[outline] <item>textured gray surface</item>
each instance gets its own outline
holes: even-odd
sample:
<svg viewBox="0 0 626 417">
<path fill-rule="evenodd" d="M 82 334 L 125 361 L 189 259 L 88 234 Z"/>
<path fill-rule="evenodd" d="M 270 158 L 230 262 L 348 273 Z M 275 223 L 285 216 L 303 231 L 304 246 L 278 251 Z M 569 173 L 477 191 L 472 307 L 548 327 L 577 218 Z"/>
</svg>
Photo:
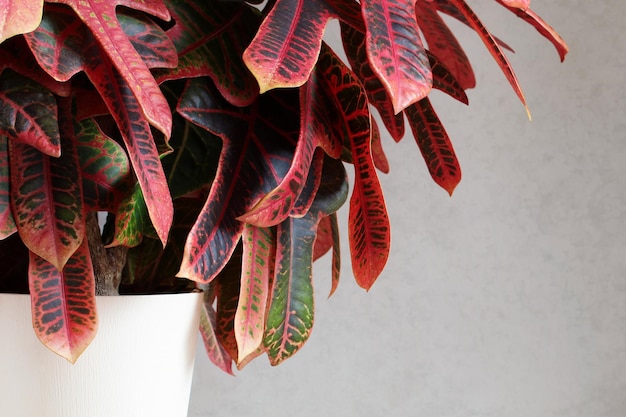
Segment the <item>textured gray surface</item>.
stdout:
<svg viewBox="0 0 626 417">
<path fill-rule="evenodd" d="M 589 1 L 533 1 L 533 8 L 556 28 L 569 43 L 571 51 L 565 63 L 560 65 L 554 49 L 537 34 L 492 2 L 471 0 L 490 29 L 518 52 L 511 57 L 534 116 L 529 123 L 519 102 L 475 36 L 463 27 L 459 32 L 477 71 L 478 88 L 470 92 L 470 108 L 437 93 L 432 99 L 453 140 L 465 177 L 452 198 L 431 182 L 411 138 L 397 145 L 386 139 L 384 143 L 393 171 L 382 179 L 392 223 L 392 253 L 386 270 L 368 294 L 352 283 L 344 231 L 344 265 L 342 281 L 334 298 L 325 299 L 330 286 L 327 259 L 316 266 L 316 324 L 310 340 L 300 353 L 275 369 L 262 358 L 251 364 L 234 378 L 221 373 L 201 354 L 197 361 L 190 416 L 273 417 L 341 416 L 444 417 L 498 416 L 625 417 L 626 411 L 626 121 L 625 77 L 626 5 L 623 0 Z M 341 223 L 347 224 L 347 211 L 341 211 Z"/>
</svg>

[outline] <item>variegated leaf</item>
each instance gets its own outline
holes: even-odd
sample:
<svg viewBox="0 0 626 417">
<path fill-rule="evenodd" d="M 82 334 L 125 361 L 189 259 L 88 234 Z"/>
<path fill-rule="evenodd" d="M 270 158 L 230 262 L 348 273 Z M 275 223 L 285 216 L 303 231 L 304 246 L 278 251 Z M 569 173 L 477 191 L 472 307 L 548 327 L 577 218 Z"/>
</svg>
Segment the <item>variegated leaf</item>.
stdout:
<svg viewBox="0 0 626 417">
<path fill-rule="evenodd" d="M 206 204 L 189 236 L 185 249 L 185 256 L 178 275 L 200 282 L 209 282 L 219 273 L 232 253 L 243 231 L 243 223 L 237 218 L 249 211 L 260 198 L 275 188 L 286 174 L 290 166 L 298 133 L 297 99 L 289 89 L 262 95 L 254 105 L 246 108 L 234 107 L 224 100 L 209 79 L 195 79 L 190 81 L 187 89 L 178 106 L 178 112 L 190 121 L 220 137 L 223 143 L 216 174 Z"/>
<path fill-rule="evenodd" d="M 339 284 L 341 267 L 340 246 L 340 235 L 336 212 L 323 218 L 318 225 L 313 258 L 314 261 L 322 256 L 332 248 L 332 253 L 331 288 L 329 294 L 329 298 L 333 295 Z"/>
<path fill-rule="evenodd" d="M 366 49 L 365 35 L 347 24 L 342 22 L 340 27 L 343 45 L 349 62 L 355 74 L 363 84 L 366 90 L 369 101 L 378 111 L 387 130 L 393 139 L 398 142 L 403 138 L 405 130 L 403 113 L 396 114 L 390 97 L 379 78 L 374 72 L 368 61 Z"/>
<path fill-rule="evenodd" d="M 244 53 L 243 57 L 244 61 L 256 78 L 262 92 L 279 87 L 297 87 L 304 84 L 312 71 L 321 47 L 323 33 L 327 22 L 334 15 L 325 0 L 277 0 L 259 28 L 256 35 Z"/>
<path fill-rule="evenodd" d="M 508 60 L 501 49 L 496 40 L 482 23 L 478 17 L 467 3 L 463 0 L 449 0 L 456 5 L 460 13 L 466 18 L 470 25 L 477 33 L 503 72 L 510 84 L 525 108 L 530 119 L 530 112 L 527 106 L 525 98 L 514 72 Z"/>
<path fill-rule="evenodd" d="M 496 0 L 517 15 L 517 16 L 531 25 L 543 36 L 551 42 L 555 47 L 559 55 L 561 62 L 563 62 L 569 49 L 566 43 L 554 29 L 530 8 L 525 9 L 525 10 L 513 7 L 506 7 L 506 1 Z"/>
<path fill-rule="evenodd" d="M 233 375 L 232 366 L 233 359 L 220 343 L 216 334 L 216 313 L 212 305 L 212 301 L 210 302 L 205 301 L 201 312 L 200 323 L 200 331 L 208 357 L 217 367 L 228 374 Z"/>
<path fill-rule="evenodd" d="M 461 84 L 456 80 L 451 72 L 441 63 L 437 57 L 428 51 L 428 55 L 433 75 L 433 88 L 437 89 L 444 92 L 452 97 L 465 104 L 469 104 L 468 98 Z"/>
<path fill-rule="evenodd" d="M 28 145 L 15 141 L 10 141 L 9 152 L 11 179 L 11 201 L 18 230 L 22 239 L 31 251 L 52 264 L 61 271 L 66 262 L 81 244 L 85 233 L 85 224 L 79 163 L 70 112 L 69 103 L 64 103 L 59 112 L 61 130 L 63 134 L 62 153 L 59 158 L 53 158 Z"/>
<path fill-rule="evenodd" d="M 10 141 L 23 143 L 33 147 L 47 155 L 58 157 L 61 153 L 59 128 L 57 118 L 58 109 L 56 99 L 51 92 L 35 82 L 12 71 L 5 71 L 0 74 L 0 126 L 0 134 L 8 137 Z"/>
<path fill-rule="evenodd" d="M 43 344 L 53 351 L 69 361 L 74 363 L 95 337 L 98 325 L 96 309 L 95 282 L 92 264 L 86 238 L 77 251 L 72 255 L 64 269 L 60 271 L 53 265 L 42 258 L 31 252 L 29 268 L 29 283 L 32 307 L 33 325 L 36 334 Z"/>
<path fill-rule="evenodd" d="M 408 106 L 418 101 L 430 92 L 432 85 L 432 77 L 428 60 L 420 37 L 415 14 L 415 0 L 363 0 L 361 4 L 366 30 L 366 47 L 369 63 L 391 97 L 395 114 L 399 113 Z"/>
<path fill-rule="evenodd" d="M 269 227 L 282 222 L 290 215 L 294 215 L 293 210 L 306 184 L 316 148 L 322 146 L 338 158 L 340 142 L 331 134 L 328 128 L 330 123 L 323 107 L 323 101 L 315 73 L 312 73 L 308 82 L 299 89 L 300 95 L 300 132 L 293 159 L 289 170 L 277 187 L 267 194 L 247 213 L 238 219 L 262 227 Z M 311 202 L 314 195 L 315 187 L 313 192 L 308 194 Z M 321 173 L 321 163 L 319 165 L 319 173 Z"/>
<path fill-rule="evenodd" d="M 0 134 L 0 240 L 5 239 L 17 231 L 16 225 L 12 213 L 10 201 L 10 183 L 8 151 L 8 145 L 6 136 Z"/>
<path fill-rule="evenodd" d="M 179 54 L 179 63 L 177 67 L 166 71 L 157 71 L 157 79 L 162 82 L 166 80 L 210 76 L 223 97 L 233 105 L 242 106 L 250 105 L 258 95 L 259 88 L 255 78 L 245 65 L 242 58 L 243 52 L 255 35 L 260 22 L 260 17 L 242 2 L 232 2 L 210 1 L 194 2 L 175 0 L 166 1 L 176 23 L 167 33 L 174 43 Z"/>
<path fill-rule="evenodd" d="M 435 182 L 443 188 L 451 195 L 461 179 L 461 170 L 449 137 L 427 97 L 405 111 L 418 146 L 423 156 L 431 176 Z"/>
<path fill-rule="evenodd" d="M 390 225 L 382 191 L 372 159 L 370 117 L 367 99 L 363 87 L 351 71 L 329 50 L 323 49 L 317 67 L 326 83 L 329 97 L 334 97 L 336 109 L 332 111 L 338 116 L 336 122 L 346 133 L 348 147 L 355 170 L 355 185 L 350 202 L 349 219 L 349 236 L 353 271 L 358 284 L 366 289 L 370 288 L 384 267 L 389 254 L 390 244 Z"/>
<path fill-rule="evenodd" d="M 313 248 L 319 222 L 325 217 L 335 212 L 345 202 L 348 192 L 346 172 L 341 161 L 327 158 L 322 175 L 323 179 L 315 200 L 307 214 L 300 218 L 289 218 L 277 226 L 277 237 L 276 264 L 271 299 L 267 314 L 266 330 L 263 342 L 272 365 L 277 365 L 298 351 L 308 339 L 314 321 L 314 301 L 312 279 Z"/>
<path fill-rule="evenodd" d="M 234 331 L 238 349 L 237 364 L 241 363 L 261 346 L 265 327 L 265 319 L 270 279 L 274 271 L 274 259 L 276 251 L 276 243 L 273 229 L 253 226 L 246 224 L 242 237 L 243 250 L 240 292 L 237 309 L 234 320 Z"/>
<path fill-rule="evenodd" d="M 445 66 L 464 89 L 473 88 L 476 84 L 475 76 L 469 60 L 456 38 L 437 11 L 436 4 L 425 1 L 418 1 L 416 4 L 416 15 L 419 26 L 423 34 L 428 46 L 428 50 Z"/>
<path fill-rule="evenodd" d="M 165 244 L 172 220 L 173 210 L 166 178 L 161 165 L 158 151 L 148 122 L 144 116 L 141 104 L 134 94 L 132 87 L 108 59 L 106 54 L 89 32 L 69 16 L 66 9 L 57 6 L 47 13 L 41 30 L 33 34 L 34 39 L 44 38 L 48 42 L 42 44 L 35 40 L 29 40 L 32 49 L 42 66 L 47 65 L 51 74 L 62 78 L 70 77 L 80 70 L 84 71 L 99 93 L 116 123 L 126 146 L 134 172 L 141 187 L 150 218 L 161 241 Z M 73 64 L 67 67 L 59 65 L 55 61 L 47 62 L 46 44 L 53 48 L 56 56 L 67 52 L 74 58 L 69 61 Z M 119 26 L 119 22 L 115 19 L 113 33 L 121 32 L 132 50 L 132 45 Z M 168 108 L 160 110 L 166 111 L 171 123 L 171 112 L 165 99 L 159 89 L 159 93 Z M 84 6 L 88 10 L 90 6 L 87 1 Z M 144 93 L 150 91 L 147 84 Z M 63 21 L 67 26 L 57 24 Z M 141 70 L 137 76 L 141 78 Z"/>
<path fill-rule="evenodd" d="M 85 204 L 93 210 L 114 212 L 120 204 L 122 197 L 128 195 L 132 188 L 132 179 L 129 161 L 125 151 L 118 143 L 103 133 L 94 120 L 87 119 L 75 125 L 76 135 L 78 142 L 78 151 L 83 183 L 83 193 Z"/>
<path fill-rule="evenodd" d="M 140 2 L 129 0 L 100 1 L 96 0 L 53 0 L 57 2 L 70 6 L 88 28 L 99 44 L 102 52 L 111 62 L 129 89 L 129 94 L 133 96 L 137 103 L 139 113 L 166 136 L 170 135 L 172 122 L 169 107 L 150 71 L 124 32 L 117 18 L 116 7 L 122 6 L 152 14 L 166 21 L 170 19 L 169 13 L 162 0 L 148 0 Z M 106 79 L 92 80 L 95 84 Z"/>
</svg>

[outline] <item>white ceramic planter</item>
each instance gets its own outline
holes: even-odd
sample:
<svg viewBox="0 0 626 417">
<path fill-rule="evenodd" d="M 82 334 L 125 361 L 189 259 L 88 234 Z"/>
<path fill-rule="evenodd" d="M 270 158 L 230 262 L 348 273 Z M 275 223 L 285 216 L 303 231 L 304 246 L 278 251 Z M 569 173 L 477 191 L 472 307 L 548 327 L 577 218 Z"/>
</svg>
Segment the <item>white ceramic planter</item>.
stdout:
<svg viewBox="0 0 626 417">
<path fill-rule="evenodd" d="M 31 323 L 30 301 L 27 295 L 0 294 L 0 417 L 186 417 L 187 413 L 195 354 L 202 294 L 186 294 L 108 297 L 98 297 L 99 329 L 96 338 L 74 365 L 46 349 L 34 334 Z"/>
</svg>

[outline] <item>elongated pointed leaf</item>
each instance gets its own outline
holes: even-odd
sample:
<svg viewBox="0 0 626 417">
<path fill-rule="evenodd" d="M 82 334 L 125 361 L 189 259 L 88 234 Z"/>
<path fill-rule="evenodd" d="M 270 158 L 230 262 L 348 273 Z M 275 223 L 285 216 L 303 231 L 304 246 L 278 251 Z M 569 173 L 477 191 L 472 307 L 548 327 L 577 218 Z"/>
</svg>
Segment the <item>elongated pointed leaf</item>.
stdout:
<svg viewBox="0 0 626 417">
<path fill-rule="evenodd" d="M 10 201 L 10 181 L 9 170 L 8 145 L 6 136 L 0 134 L 0 241 L 8 237 L 17 231 L 17 227 L 13 218 Z"/>
<path fill-rule="evenodd" d="M 552 27 L 545 22 L 542 18 L 529 8 L 525 9 L 525 10 L 513 7 L 507 7 L 506 2 L 497 0 L 501 4 L 502 4 L 514 13 L 520 18 L 534 27 L 537 31 L 554 45 L 559 55 L 561 62 L 563 62 L 568 51 L 568 47 L 565 42 Z"/>
<path fill-rule="evenodd" d="M 372 133 L 371 146 L 372 159 L 375 167 L 380 171 L 386 174 L 389 173 L 390 167 L 382 145 L 381 137 L 379 129 L 374 119 L 372 117 L 371 122 L 371 129 Z"/>
<path fill-rule="evenodd" d="M 433 180 L 451 195 L 461 179 L 461 170 L 449 137 L 428 99 L 426 98 L 418 103 L 410 107 L 405 111 L 418 146 L 423 156 Z"/>
<path fill-rule="evenodd" d="M 166 71 L 157 71 L 158 81 L 205 76 L 210 76 L 225 99 L 234 105 L 241 106 L 250 105 L 258 94 L 259 89 L 256 80 L 244 63 L 242 58 L 243 52 L 255 35 L 260 22 L 260 17 L 242 2 L 232 2 L 210 1 L 193 2 L 176 0 L 169 0 L 168 4 L 176 23 L 167 33 L 174 43 L 179 54 L 179 63 L 177 67 Z"/>
<path fill-rule="evenodd" d="M 432 79 L 429 64 L 419 33 L 415 13 L 415 0 L 363 0 L 361 4 L 366 28 L 366 49 L 370 64 L 390 95 L 396 114 L 427 95 L 431 91 Z"/>
<path fill-rule="evenodd" d="M 341 27 L 342 42 L 349 62 L 355 74 L 363 84 L 366 90 L 369 101 L 378 111 L 384 124 L 392 138 L 397 142 L 401 140 L 404 135 L 404 119 L 403 114 L 395 114 L 393 104 L 381 81 L 371 68 L 367 56 L 365 35 L 347 24 L 342 22 Z"/>
<path fill-rule="evenodd" d="M 244 53 L 243 57 L 246 64 L 258 81 L 261 93 L 279 87 L 297 87 L 303 85 L 307 80 L 314 66 L 321 47 L 323 33 L 327 22 L 333 15 L 325 0 L 277 0 L 258 30 L 257 34 Z"/>
<path fill-rule="evenodd" d="M 247 108 L 234 107 L 224 100 L 209 79 L 193 79 L 189 84 L 178 106 L 178 110 L 185 118 L 220 137 L 223 143 L 217 170 L 206 204 L 189 236 L 185 249 L 185 257 L 178 276 L 201 282 L 210 282 L 225 265 L 242 233 L 244 224 L 236 219 L 249 211 L 258 200 L 277 186 L 289 169 L 298 135 L 297 97 L 293 97 L 293 91 L 286 90 L 261 96 L 255 104 Z"/>
<path fill-rule="evenodd" d="M 518 8 L 524 10 L 528 9 L 530 5 L 530 0 L 495 0 L 507 6 L 508 7 L 514 8 Z"/>
<path fill-rule="evenodd" d="M 530 119 L 530 113 L 524 95 L 518 82 L 515 74 L 508 60 L 501 49 L 496 40 L 482 23 L 478 17 L 464 0 L 451 0 L 452 3 L 456 5 L 458 9 L 468 21 L 470 25 L 477 33 L 503 72 L 513 89 L 524 106 Z"/>
<path fill-rule="evenodd" d="M 116 11 L 116 6 L 124 6 L 152 14 L 164 20 L 169 20 L 170 16 L 168 11 L 162 0 L 148 0 L 140 2 L 129 0 L 99 1 L 94 0 L 57 0 L 57 2 L 70 6 L 85 24 L 89 27 L 91 34 L 95 37 L 103 52 L 114 66 L 130 90 L 131 95 L 136 98 L 140 113 L 154 126 L 169 138 L 171 130 L 171 113 L 168 105 L 150 71 L 122 29 L 117 18 Z M 103 78 L 94 82 L 104 82 Z"/>
<path fill-rule="evenodd" d="M 70 83 L 59 82 L 53 78 L 39 66 L 37 61 L 34 56 L 30 53 L 28 45 L 25 38 L 30 35 L 26 35 L 12 38 L 3 42 L 0 46 L 0 73 L 7 68 L 11 69 L 17 73 L 34 81 L 46 88 L 55 94 L 62 97 L 68 97 L 70 93 Z"/>
<path fill-rule="evenodd" d="M 96 123 L 91 118 L 75 125 L 76 135 L 78 142 L 78 151 L 83 183 L 83 193 L 85 204 L 94 210 L 115 212 L 121 201 L 121 197 L 129 194 L 132 187 L 132 180 L 129 161 L 125 151 L 117 142 L 105 135 Z"/>
<path fill-rule="evenodd" d="M 111 63 L 100 46 L 85 28 L 68 17 L 68 12 L 58 6 L 46 14 L 46 26 L 32 35 L 36 38 L 53 39 L 48 42 L 57 54 L 70 53 L 72 66 L 63 67 L 52 62 L 48 68 L 52 75 L 72 76 L 79 71 L 84 71 L 99 93 L 116 123 L 126 146 L 134 172 L 141 187 L 150 218 L 161 241 L 165 244 L 173 215 L 173 209 L 166 178 L 161 165 L 158 151 L 149 125 L 142 111 L 139 101 L 127 81 Z M 43 66 L 46 61 L 46 46 L 31 40 L 31 48 Z M 168 113 L 171 121 L 171 112 L 164 97 L 162 98 L 168 108 L 162 110 Z M 115 18 L 115 34 L 119 28 L 119 24 Z M 67 25 L 58 25 L 59 21 Z M 125 42 L 131 42 L 125 36 Z"/>
<path fill-rule="evenodd" d="M 31 80 L 11 71 L 4 71 L 0 76 L 0 120 L 0 134 L 6 136 L 12 141 L 18 142 L 29 145 L 50 156 L 59 156 L 61 152 L 59 129 L 57 119 L 57 103 L 53 94 L 40 85 Z"/>
<path fill-rule="evenodd" d="M 85 222 L 77 151 L 69 107 L 67 102 L 60 110 L 60 124 L 63 132 L 62 153 L 59 158 L 53 158 L 43 154 L 31 146 L 15 141 L 10 141 L 11 197 L 15 218 L 21 238 L 31 251 L 61 270 L 67 261 L 80 245 L 85 233 Z"/>
<path fill-rule="evenodd" d="M 323 179 L 315 200 L 309 211 L 304 217 L 287 219 L 277 227 L 277 238 L 276 265 L 270 303 L 267 314 L 266 330 L 263 342 L 272 365 L 277 365 L 297 352 L 308 339 L 314 321 L 314 304 L 312 276 L 313 249 L 319 222 L 325 217 L 335 212 L 345 202 L 348 192 L 345 169 L 340 161 L 327 158 L 323 173 Z"/>
<path fill-rule="evenodd" d="M 211 283 L 215 291 L 216 299 L 216 325 L 215 329 L 217 338 L 222 346 L 231 358 L 238 358 L 238 349 L 234 331 L 235 319 L 240 292 L 240 288 L 242 269 L 242 255 L 241 246 L 239 246 L 233 255 L 228 264 L 221 272 L 219 276 Z"/>
<path fill-rule="evenodd" d="M 228 374 L 233 375 L 232 366 L 232 359 L 228 352 L 222 347 L 216 334 L 216 312 L 212 305 L 213 300 L 207 301 L 205 294 L 205 299 L 201 313 L 200 322 L 200 331 L 208 357 L 217 367 Z"/>
<path fill-rule="evenodd" d="M 371 146 L 370 115 L 366 95 L 360 82 L 330 50 L 323 50 L 318 63 L 318 68 L 327 84 L 328 97 L 334 97 L 338 118 L 337 123 L 346 131 L 347 141 L 355 170 L 355 181 L 353 193 L 350 201 L 349 220 L 349 236 L 353 271 L 358 284 L 366 289 L 370 288 L 382 270 L 389 255 L 390 243 L 390 225 L 381 188 L 372 159 Z"/>
<path fill-rule="evenodd" d="M 332 282 L 328 297 L 331 297 L 335 292 L 338 286 L 340 278 L 341 263 L 340 248 L 340 235 L 336 212 L 323 218 L 318 225 L 314 249 L 313 261 L 314 261 L 322 256 L 332 248 L 332 259 L 331 276 Z"/>
<path fill-rule="evenodd" d="M 314 154 L 305 184 L 294 206 L 290 212 L 289 215 L 293 217 L 302 217 L 309 211 L 315 199 L 318 190 L 321 183 L 322 171 L 326 155 L 321 148 L 317 148 Z"/>
<path fill-rule="evenodd" d="M 29 32 L 36 28 L 41 20 L 43 9 L 43 0 L 0 0 L 0 43 L 13 36 Z"/>
<path fill-rule="evenodd" d="M 469 104 L 468 98 L 461 84 L 455 79 L 453 74 L 440 62 L 436 56 L 429 52 L 428 55 L 433 75 L 433 87 L 444 92 L 452 97 L 465 104 Z"/>
<path fill-rule="evenodd" d="M 276 249 L 275 238 L 271 229 L 258 227 L 246 224 L 242 238 L 243 247 L 242 270 L 239 300 L 234 320 L 234 331 L 238 349 L 238 363 L 242 363 L 249 355 L 253 354 L 262 344 L 265 325 L 266 308 L 268 299 L 270 278 L 274 271 L 274 260 Z"/>
<path fill-rule="evenodd" d="M 322 146 L 338 157 L 340 143 L 331 133 L 327 127 L 330 123 L 323 107 L 323 100 L 316 76 L 313 72 L 308 82 L 300 90 L 300 132 L 293 159 L 289 170 L 278 186 L 260 200 L 248 213 L 240 217 L 242 221 L 262 227 L 269 227 L 282 222 L 291 214 L 306 184 L 316 148 Z M 312 202 L 316 187 L 313 188 L 312 192 L 308 193 Z M 321 174 L 321 159 L 318 170 Z"/>
<path fill-rule="evenodd" d="M 317 219 L 310 214 L 302 218 L 289 218 L 277 226 L 277 246 L 276 270 L 272 291 L 272 298 L 267 316 L 266 330 L 263 342 L 265 346 L 272 365 L 277 365 L 294 354 L 307 341 L 313 325 L 314 315 L 314 298 L 311 271 L 312 265 L 312 255 Z"/>
<path fill-rule="evenodd" d="M 98 324 L 97 320 L 95 290 L 95 281 L 86 238 L 83 243 L 70 259 L 64 269 L 60 271 L 53 265 L 42 258 L 31 252 L 29 271 L 29 283 L 32 303 L 33 325 L 36 335 L 48 348 L 74 364 L 95 336 Z"/>
<path fill-rule="evenodd" d="M 419 26 L 428 45 L 428 50 L 445 66 L 464 89 L 473 88 L 476 84 L 475 76 L 469 60 L 456 38 L 447 25 L 438 13 L 435 4 L 423 1 L 416 2 L 416 15 Z"/>
</svg>

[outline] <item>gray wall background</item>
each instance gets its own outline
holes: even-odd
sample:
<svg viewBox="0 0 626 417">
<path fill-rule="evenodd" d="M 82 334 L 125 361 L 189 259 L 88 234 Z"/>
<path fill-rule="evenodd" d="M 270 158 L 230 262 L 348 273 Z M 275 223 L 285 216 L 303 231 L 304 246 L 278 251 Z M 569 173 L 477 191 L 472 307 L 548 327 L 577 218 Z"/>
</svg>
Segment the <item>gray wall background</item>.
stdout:
<svg viewBox="0 0 626 417">
<path fill-rule="evenodd" d="M 533 1 L 532 8 L 554 26 L 568 42 L 571 52 L 563 65 L 547 40 L 492 1 L 470 1 L 489 28 L 517 51 L 511 58 L 533 113 L 533 122 L 528 121 L 522 106 L 476 36 L 465 27 L 455 26 L 475 68 L 479 87 L 469 93 L 469 108 L 435 91 L 431 97 L 454 142 L 465 176 L 451 199 L 431 181 L 414 141 L 408 136 L 399 144 L 383 138 L 393 172 L 381 176 L 392 224 L 392 253 L 385 271 L 368 294 L 356 286 L 350 274 L 346 232 L 347 210 L 342 210 L 344 266 L 342 280 L 335 296 L 326 299 L 330 284 L 328 259 L 315 265 L 316 323 L 310 340 L 297 355 L 274 369 L 261 357 L 233 377 L 221 373 L 199 352 L 189 416 L 271 417 L 342 416 L 441 417 L 504 416 L 626 417 L 626 87 L 626 2 L 573 0 Z M 330 28 L 329 40 L 337 36 Z"/>
</svg>

